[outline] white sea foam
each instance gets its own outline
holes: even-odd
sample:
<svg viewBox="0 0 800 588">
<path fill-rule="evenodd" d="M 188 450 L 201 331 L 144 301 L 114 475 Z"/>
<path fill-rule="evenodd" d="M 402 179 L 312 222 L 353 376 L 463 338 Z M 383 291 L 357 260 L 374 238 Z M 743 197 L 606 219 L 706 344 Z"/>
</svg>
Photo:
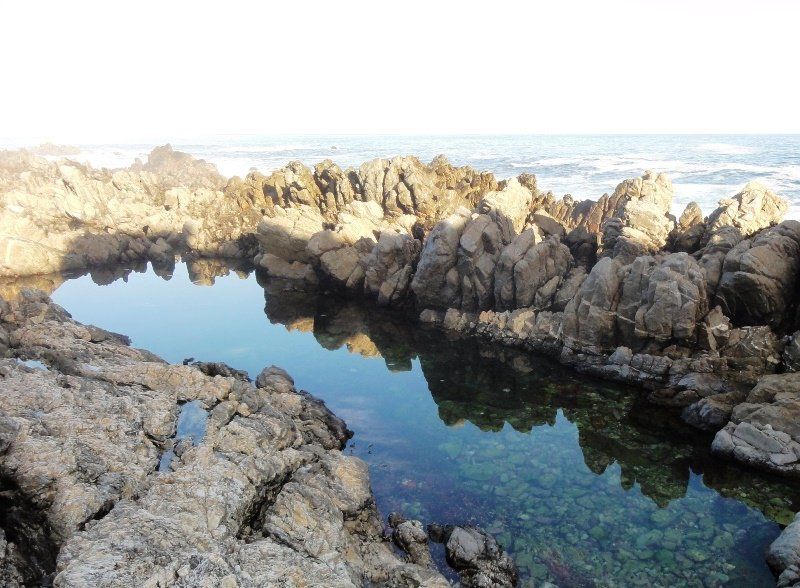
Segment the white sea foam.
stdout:
<svg viewBox="0 0 800 588">
<path fill-rule="evenodd" d="M 262 153 L 267 154 L 288 152 L 297 151 L 313 151 L 319 148 L 311 145 L 294 144 L 269 146 L 257 145 L 241 145 L 215 148 L 214 151 L 221 153 L 232 154 L 243 154 Z"/>
<path fill-rule="evenodd" d="M 711 152 L 724 155 L 742 155 L 751 154 L 755 152 L 753 148 L 745 146 L 727 143 L 715 142 L 705 142 L 707 143 L 702 143 L 697 146 L 699 150 Z"/>
<path fill-rule="evenodd" d="M 510 164 L 514 167 L 554 166 L 573 165 L 585 163 L 585 158 L 579 157 L 553 157 L 551 158 L 543 158 L 532 162 L 516 163 Z"/>
<path fill-rule="evenodd" d="M 793 181 L 800 182 L 800 165 L 789 165 L 779 168 L 777 174 L 782 177 Z"/>
</svg>

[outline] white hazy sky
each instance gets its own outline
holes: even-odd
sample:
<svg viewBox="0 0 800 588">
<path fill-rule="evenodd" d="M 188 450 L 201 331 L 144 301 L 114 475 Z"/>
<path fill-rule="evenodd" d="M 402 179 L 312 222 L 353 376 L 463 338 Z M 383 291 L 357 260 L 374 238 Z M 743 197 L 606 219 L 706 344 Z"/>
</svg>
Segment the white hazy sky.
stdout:
<svg viewBox="0 0 800 588">
<path fill-rule="evenodd" d="M 222 133 L 400 133 L 800 132 L 800 0 L 551 0 L 544 2 L 345 1 L 219 2 L 146 1 L 110 2 L 6 0 L 0 4 L 2 75 L 0 94 L 0 137 L 21 137 L 71 142 L 158 140 Z"/>
</svg>

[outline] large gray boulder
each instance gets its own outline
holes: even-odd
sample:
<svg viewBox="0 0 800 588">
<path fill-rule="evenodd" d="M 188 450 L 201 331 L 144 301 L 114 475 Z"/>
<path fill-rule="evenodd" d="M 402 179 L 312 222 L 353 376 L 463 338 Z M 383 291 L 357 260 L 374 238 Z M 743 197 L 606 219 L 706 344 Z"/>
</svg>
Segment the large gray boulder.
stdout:
<svg viewBox="0 0 800 588">
<path fill-rule="evenodd" d="M 457 571 L 462 585 L 471 588 L 510 588 L 518 584 L 518 571 L 514 562 L 491 535 L 479 528 L 456 526 L 441 527 L 437 525 L 430 525 L 429 530 L 432 540 L 445 544 L 445 551 L 448 564 Z"/>
<path fill-rule="evenodd" d="M 603 253 L 613 257 L 622 256 L 627 263 L 638 255 L 658 252 L 665 247 L 669 235 L 675 225 L 674 218 L 670 214 L 673 197 L 672 183 L 665 174 L 647 171 L 642 177 L 623 181 L 616 189 L 611 199 L 617 202 L 613 217 L 603 223 Z"/>
<path fill-rule="evenodd" d="M 769 546 L 767 554 L 767 561 L 771 568 L 779 575 L 778 584 L 781 588 L 800 585 L 800 514 L 798 514 L 792 523 L 788 525 L 774 542 Z"/>
<path fill-rule="evenodd" d="M 707 242 L 721 229 L 725 227 L 731 227 L 737 230 L 743 239 L 763 229 L 779 223 L 783 220 L 789 206 L 787 201 L 758 182 L 749 182 L 743 189 L 732 198 L 721 200 L 717 209 L 709 215 L 706 228 L 703 244 Z"/>
<path fill-rule="evenodd" d="M 409 235 L 399 233 L 391 231 L 382 231 L 376 244 L 364 261 L 365 273 L 364 287 L 367 294 L 375 296 L 379 305 L 388 305 L 403 302 L 408 294 L 412 276 L 421 252 L 421 243 Z"/>
<path fill-rule="evenodd" d="M 619 342 L 637 351 L 653 341 L 663 347 L 670 343 L 692 348 L 696 337 L 697 327 L 708 311 L 708 304 L 703 273 L 694 259 L 686 253 L 675 253 L 662 257 L 639 257 L 633 262 L 622 286 L 622 292 L 617 309 L 618 317 L 616 327 L 620 337 Z"/>
<path fill-rule="evenodd" d="M 478 203 L 476 211 L 481 214 L 488 214 L 494 222 L 498 223 L 506 236 L 519 234 L 522 230 L 529 213 L 533 197 L 531 191 L 516 179 L 510 179 L 501 190 L 490 192 Z"/>
<path fill-rule="evenodd" d="M 499 258 L 495 275 L 495 308 L 500 311 L 531 306 L 536 310 L 546 310 L 551 307 L 564 279 L 572 266 L 572 258 L 569 248 L 553 236 L 537 244 L 535 231 L 528 229 L 516 238 L 504 249 Z"/>
<path fill-rule="evenodd" d="M 362 192 L 359 175 L 352 169 L 343 170 L 330 160 L 324 160 L 314 166 L 313 178 L 320 192 L 320 208 L 324 211 L 335 211 L 340 210 L 353 201 L 360 199 Z"/>
<path fill-rule="evenodd" d="M 497 263 L 502 251 L 514 235 L 511 225 L 505 225 L 503 218 L 498 222 L 489 214 L 481 214 L 474 217 L 466 226 L 459 242 L 456 267 L 461 288 L 460 304 L 455 305 L 469 311 L 490 309 L 494 304 L 494 276 Z"/>
<path fill-rule="evenodd" d="M 715 300 L 736 325 L 759 325 L 766 324 L 778 329 L 791 319 L 788 310 L 794 301 L 800 269 L 800 224 L 796 221 L 786 221 L 782 224 L 761 231 L 751 239 L 743 240 L 730 250 L 725 257 Z"/>
<path fill-rule="evenodd" d="M 577 294 L 567 305 L 564 311 L 563 328 L 564 344 L 571 349 L 597 355 L 610 354 L 617 348 L 616 328 L 617 316 L 616 310 L 625 273 L 622 264 L 607 256 L 598 261 L 582 284 Z"/>
<path fill-rule="evenodd" d="M 625 266 L 617 258 L 603 257 L 593 268 L 581 285 L 576 295 L 566 306 L 564 313 L 564 343 L 571 350 L 596 355 L 609 355 L 621 344 L 636 351 L 647 349 L 657 351 L 673 345 L 689 348 L 694 345 L 700 324 L 708 311 L 704 274 L 695 260 L 686 253 L 676 253 L 663 256 L 641 256 Z"/>
<path fill-rule="evenodd" d="M 461 235 L 471 218 L 469 211 L 462 208 L 435 226 L 426 239 L 411 286 L 419 305 L 424 308 L 445 308 L 460 306 L 460 279 L 456 265 Z"/>
<path fill-rule="evenodd" d="M 298 261 L 304 263 L 310 263 L 314 258 L 307 250 L 308 243 L 313 236 L 323 230 L 325 223 L 325 219 L 316 207 L 305 205 L 301 205 L 290 208 L 276 208 L 273 216 L 264 218 L 258 225 L 256 237 L 260 245 L 261 253 L 270 254 L 289 262 Z"/>
<path fill-rule="evenodd" d="M 314 179 L 313 172 L 299 161 L 292 161 L 283 168 L 272 173 L 264 185 L 263 190 L 267 197 L 271 198 L 275 205 L 282 208 L 290 208 L 298 206 L 308 206 L 316 208 L 321 214 L 327 212 L 324 199 Z"/>
</svg>

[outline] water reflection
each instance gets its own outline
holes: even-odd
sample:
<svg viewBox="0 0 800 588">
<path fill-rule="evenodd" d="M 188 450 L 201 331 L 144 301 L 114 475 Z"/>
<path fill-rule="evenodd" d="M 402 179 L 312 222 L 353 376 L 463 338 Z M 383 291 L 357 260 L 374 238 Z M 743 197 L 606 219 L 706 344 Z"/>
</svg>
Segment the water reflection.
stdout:
<svg viewBox="0 0 800 588">
<path fill-rule="evenodd" d="M 128 267 L 111 286 L 100 288 L 92 281 L 107 282 L 110 272 L 65 282 L 53 296 L 79 319 L 131 335 L 136 345 L 147 347 L 174 362 L 186 357 L 223 360 L 252 374 L 271 362 L 290 370 L 299 384 L 320 396 L 357 432 L 347 450 L 369 462 L 381 512 L 399 510 L 427 521 L 473 522 L 488 528 L 514 554 L 528 583 L 547 579 L 563 585 L 775 585 L 762 557 L 765 548 L 800 507 L 799 491 L 790 484 L 709 458 L 709 438 L 682 425 L 675 414 L 640 402 L 636 391 L 580 377 L 549 361 L 471 341 L 449 341 L 442 333 L 421 328 L 404 317 L 380 311 L 365 303 L 341 301 L 330 295 L 297 291 L 293 284 L 256 279 L 244 269 L 211 261 L 173 267 L 168 284 L 152 273 L 140 274 Z M 211 289 L 192 284 L 215 284 Z"/>
<path fill-rule="evenodd" d="M 278 282 L 265 282 L 267 315 L 272 322 L 311 333 L 323 347 L 382 357 L 390 371 L 410 370 L 417 359 L 442 422 L 453 429 L 468 423 L 488 435 L 447 435 L 435 449 L 439 455 L 417 457 L 413 475 L 401 464 L 386 468 L 376 478 L 377 491 L 385 503 L 412 514 L 460 520 L 468 508 L 477 523 L 487 525 L 510 547 L 530 576 L 575 585 L 600 577 L 602 584 L 692 584 L 700 580 L 707 585 L 770 585 L 773 579 L 762 563 L 762 548 L 773 539 L 779 527 L 766 521 L 788 524 L 798 507 L 798 491 L 785 481 L 759 476 L 709 456 L 710 437 L 684 425 L 675 412 L 647 405 L 635 390 L 578 377 L 561 366 L 542 358 L 473 341 L 448 340 L 441 334 L 360 304 L 294 292 Z M 399 458 L 397 448 L 389 444 L 355 452 L 381 467 Z M 573 441 L 577 444 L 585 469 L 577 465 Z M 446 479 L 449 462 L 458 464 L 452 479 Z"/>
</svg>

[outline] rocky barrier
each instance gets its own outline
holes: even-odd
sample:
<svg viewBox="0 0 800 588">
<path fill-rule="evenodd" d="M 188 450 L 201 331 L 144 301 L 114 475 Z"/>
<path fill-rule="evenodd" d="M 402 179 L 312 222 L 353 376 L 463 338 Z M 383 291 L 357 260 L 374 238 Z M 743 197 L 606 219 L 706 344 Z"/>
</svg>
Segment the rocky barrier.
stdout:
<svg viewBox="0 0 800 588">
<path fill-rule="evenodd" d="M 499 182 L 492 174 L 453 166 L 440 156 L 427 165 L 412 157 L 374 160 L 346 171 L 327 160 L 311 169 L 296 161 L 268 176 L 256 172 L 226 181 L 211 165 L 165 146 L 125 170 L 96 170 L 65 159 L 55 163 L 24 151 L 0 152 L 2 276 L 20 276 L 146 260 L 168 265 L 178 252 L 189 257 L 227 257 L 251 260 L 271 276 L 289 281 L 294 289 L 337 288 L 352 295 L 372 297 L 381 305 L 414 309 L 423 321 L 460 334 L 549 355 L 581 372 L 643 387 L 651 401 L 681 408 L 686 422 L 716 433 L 712 449 L 717 455 L 782 476 L 800 477 L 800 315 L 800 222 L 782 221 L 789 204 L 760 183 L 749 183 L 707 216 L 693 203 L 677 218 L 671 215 L 673 187 L 666 175 L 652 172 L 621 182 L 612 194 L 580 202 L 541 191 L 530 173 Z"/>
</svg>

